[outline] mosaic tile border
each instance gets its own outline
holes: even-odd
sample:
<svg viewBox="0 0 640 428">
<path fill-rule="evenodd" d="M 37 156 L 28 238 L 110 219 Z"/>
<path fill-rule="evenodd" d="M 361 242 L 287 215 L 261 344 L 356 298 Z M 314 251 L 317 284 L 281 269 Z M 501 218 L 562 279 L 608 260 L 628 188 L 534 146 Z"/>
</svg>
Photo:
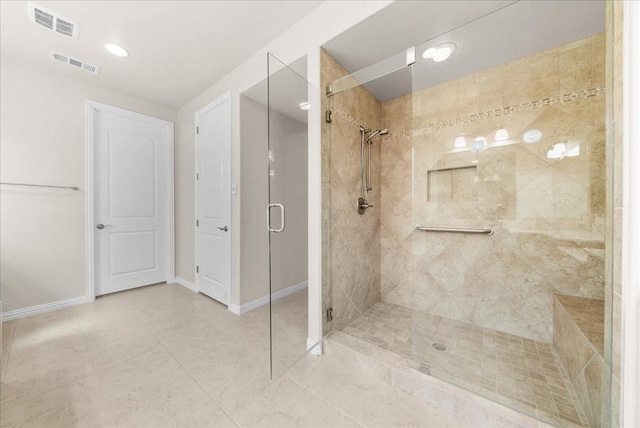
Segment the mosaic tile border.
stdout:
<svg viewBox="0 0 640 428">
<path fill-rule="evenodd" d="M 555 97 L 550 97 L 525 103 L 461 117 L 454 119 L 436 122 L 414 129 L 398 131 L 392 131 L 387 135 L 382 137 L 383 141 L 402 137 L 413 136 L 418 136 L 431 131 L 457 125 L 491 118 L 505 116 L 512 113 L 532 110 L 557 104 L 561 104 L 578 100 L 606 94 L 606 88 L 600 87 L 596 87 Z M 343 118 L 350 124 L 359 127 L 361 126 L 366 127 L 362 122 L 353 116 L 337 107 L 336 105 L 330 102 L 328 105 L 333 114 Z"/>
</svg>

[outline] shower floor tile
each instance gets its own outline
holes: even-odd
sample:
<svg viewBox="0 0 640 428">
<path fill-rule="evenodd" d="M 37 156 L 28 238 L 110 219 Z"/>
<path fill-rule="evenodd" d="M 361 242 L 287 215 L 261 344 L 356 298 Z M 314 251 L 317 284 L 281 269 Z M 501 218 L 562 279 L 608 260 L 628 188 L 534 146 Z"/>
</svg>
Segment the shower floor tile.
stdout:
<svg viewBox="0 0 640 428">
<path fill-rule="evenodd" d="M 379 302 L 364 313 L 350 325 L 344 329 L 345 333 L 429 366 L 430 375 L 459 386 L 546 422 L 561 426 L 588 426 L 588 422 L 563 366 L 551 344 L 540 342 L 463 322 L 384 302 Z M 446 350 L 439 350 L 434 347 L 434 342 L 446 345 Z"/>
</svg>

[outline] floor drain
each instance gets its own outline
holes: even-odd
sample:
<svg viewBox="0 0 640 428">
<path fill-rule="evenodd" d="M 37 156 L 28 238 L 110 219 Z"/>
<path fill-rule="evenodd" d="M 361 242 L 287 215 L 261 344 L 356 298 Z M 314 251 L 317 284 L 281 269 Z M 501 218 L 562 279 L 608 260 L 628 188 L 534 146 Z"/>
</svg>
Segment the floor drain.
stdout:
<svg viewBox="0 0 640 428">
<path fill-rule="evenodd" d="M 436 342 L 432 344 L 432 347 L 436 349 L 436 350 L 445 351 L 447 349 L 446 345 L 439 343 Z"/>
</svg>

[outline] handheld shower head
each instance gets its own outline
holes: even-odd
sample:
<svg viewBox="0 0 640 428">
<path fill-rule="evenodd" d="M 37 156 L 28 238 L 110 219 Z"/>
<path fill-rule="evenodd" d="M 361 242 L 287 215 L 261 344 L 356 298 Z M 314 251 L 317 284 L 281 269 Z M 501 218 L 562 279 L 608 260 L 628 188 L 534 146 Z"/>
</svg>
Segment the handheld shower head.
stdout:
<svg viewBox="0 0 640 428">
<path fill-rule="evenodd" d="M 367 143 L 371 141 L 373 138 L 379 134 L 380 135 L 387 135 L 388 133 L 388 129 L 379 129 L 381 130 L 376 130 L 370 133 L 370 135 L 366 138 L 365 142 Z"/>
</svg>

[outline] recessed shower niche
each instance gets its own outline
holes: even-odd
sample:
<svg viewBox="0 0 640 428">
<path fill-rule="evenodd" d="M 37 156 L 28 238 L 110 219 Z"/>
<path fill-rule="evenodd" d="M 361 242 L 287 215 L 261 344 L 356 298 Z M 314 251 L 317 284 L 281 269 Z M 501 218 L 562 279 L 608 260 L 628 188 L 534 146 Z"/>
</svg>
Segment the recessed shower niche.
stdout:
<svg viewBox="0 0 640 428">
<path fill-rule="evenodd" d="M 451 168 L 431 170 L 427 171 L 427 180 L 428 184 L 427 201 L 432 202 L 436 201 L 443 202 L 447 201 L 470 202 L 477 202 L 478 188 L 479 179 L 476 165 Z"/>
</svg>

